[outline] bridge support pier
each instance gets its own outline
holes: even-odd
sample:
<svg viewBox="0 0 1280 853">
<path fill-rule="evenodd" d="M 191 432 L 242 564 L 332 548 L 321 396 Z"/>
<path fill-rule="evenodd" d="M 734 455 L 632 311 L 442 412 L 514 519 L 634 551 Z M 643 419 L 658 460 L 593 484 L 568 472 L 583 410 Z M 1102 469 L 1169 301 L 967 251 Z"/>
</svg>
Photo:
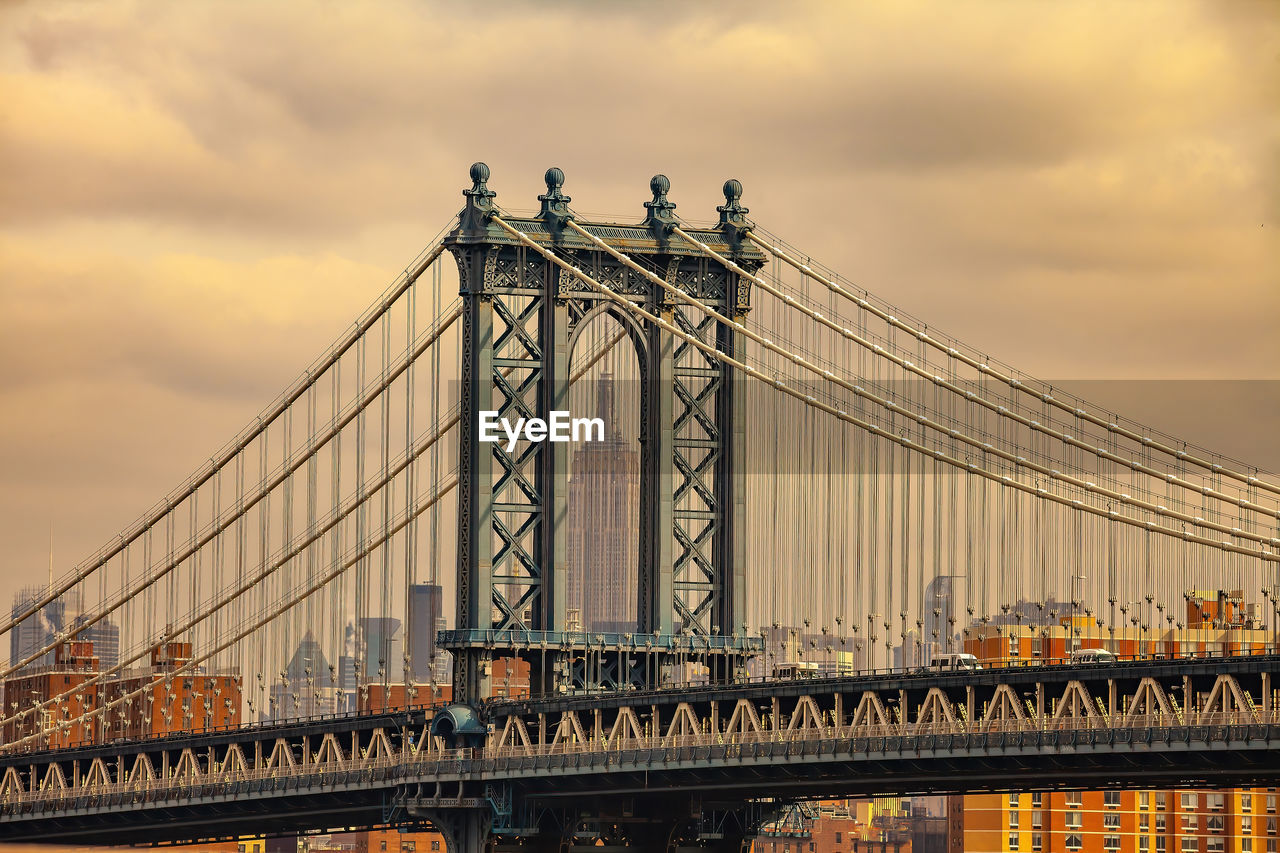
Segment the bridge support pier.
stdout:
<svg viewBox="0 0 1280 853">
<path fill-rule="evenodd" d="M 490 830 L 493 818 L 489 809 L 434 810 L 424 815 L 444 838 L 447 853 L 485 853 L 490 843 Z"/>
</svg>

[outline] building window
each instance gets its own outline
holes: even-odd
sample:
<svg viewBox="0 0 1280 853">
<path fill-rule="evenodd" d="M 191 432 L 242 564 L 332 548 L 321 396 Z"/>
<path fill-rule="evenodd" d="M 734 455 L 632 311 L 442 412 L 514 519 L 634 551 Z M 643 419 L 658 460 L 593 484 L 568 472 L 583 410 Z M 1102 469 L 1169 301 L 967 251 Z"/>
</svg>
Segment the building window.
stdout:
<svg viewBox="0 0 1280 853">
<path fill-rule="evenodd" d="M 1149 853 L 1150 845 L 1150 837 L 1143 835 L 1138 837 L 1138 849 L 1139 853 Z"/>
<path fill-rule="evenodd" d="M 1043 794 L 1039 792 L 1031 794 L 1031 804 L 1032 808 L 1041 808 L 1043 804 Z"/>
<path fill-rule="evenodd" d="M 1010 829 L 1019 829 L 1019 812 L 1015 810 L 1009 812 L 1009 822 L 1008 824 Z"/>
<path fill-rule="evenodd" d="M 1117 835 L 1106 835 L 1104 838 L 1104 849 L 1109 850 L 1119 850 L 1120 846 L 1120 837 Z"/>
<path fill-rule="evenodd" d="M 1198 828 L 1198 816 L 1194 815 L 1183 815 L 1181 821 L 1182 832 L 1195 832 Z"/>
<path fill-rule="evenodd" d="M 1272 795 L 1268 795 L 1266 798 L 1266 811 L 1273 814 L 1276 810 L 1276 796 Z"/>
<path fill-rule="evenodd" d="M 1181 808 L 1185 811 L 1190 811 L 1196 809 L 1196 794 L 1185 792 L 1181 794 Z"/>
<path fill-rule="evenodd" d="M 1266 853 L 1277 853 L 1277 844 L 1276 840 L 1272 839 L 1268 839 L 1266 843 Z"/>
<path fill-rule="evenodd" d="M 1015 832 L 1010 832 L 1008 837 L 1009 845 L 1008 843 L 1009 850 L 1014 851 L 1019 850 L 1019 833 Z"/>
<path fill-rule="evenodd" d="M 1144 810 L 1149 808 L 1150 798 L 1150 791 L 1141 791 L 1139 794 L 1139 808 Z"/>
<path fill-rule="evenodd" d="M 1167 806 L 1167 796 L 1165 792 L 1157 792 L 1156 797 L 1156 808 L 1159 810 L 1164 810 Z"/>
<path fill-rule="evenodd" d="M 1117 831 L 1120 829 L 1120 814 L 1117 812 L 1104 813 L 1103 820 L 1104 830 Z"/>
<path fill-rule="evenodd" d="M 1252 840 L 1251 838 L 1242 838 L 1240 844 L 1240 849 L 1241 853 L 1252 853 L 1253 849 Z"/>
<path fill-rule="evenodd" d="M 1166 853 L 1167 836 L 1163 835 L 1157 835 L 1156 840 L 1156 853 Z"/>
<path fill-rule="evenodd" d="M 1268 835 L 1276 835 L 1276 818 L 1272 817 L 1267 818 L 1266 830 Z"/>
<path fill-rule="evenodd" d="M 1181 849 L 1182 853 L 1198 853 L 1199 849 L 1198 839 L 1194 837 L 1183 837 L 1181 841 Z"/>
<path fill-rule="evenodd" d="M 1080 834 L 1067 834 L 1065 842 L 1066 849 L 1073 850 L 1079 850 L 1082 846 L 1082 839 Z"/>
<path fill-rule="evenodd" d="M 1008 808 L 1012 810 L 1019 807 L 1019 794 L 1009 794 L 1008 799 Z"/>
<path fill-rule="evenodd" d="M 1069 791 L 1065 793 L 1066 805 L 1070 807 L 1080 808 L 1082 804 L 1082 792 L 1077 790 L 1078 791 Z"/>
<path fill-rule="evenodd" d="M 1118 808 L 1120 805 L 1120 791 L 1104 791 L 1104 806 L 1107 808 Z"/>
<path fill-rule="evenodd" d="M 1241 795 L 1241 810 L 1245 812 L 1250 812 L 1252 809 L 1252 793 L 1245 793 Z"/>
<path fill-rule="evenodd" d="M 1219 814 L 1212 814 L 1207 816 L 1206 823 L 1206 828 L 1212 832 L 1221 832 L 1224 827 L 1224 817 Z"/>
<path fill-rule="evenodd" d="M 1241 816 L 1241 833 L 1247 835 L 1252 833 L 1252 817 L 1248 815 Z"/>
<path fill-rule="evenodd" d="M 1032 828 L 1037 829 L 1042 827 L 1042 817 L 1043 813 L 1042 810 L 1037 809 L 1032 811 Z"/>
<path fill-rule="evenodd" d="M 440 851 L 440 841 L 437 839 L 431 841 L 431 851 Z"/>
<path fill-rule="evenodd" d="M 1065 825 L 1067 829 L 1073 829 L 1078 830 L 1082 828 L 1082 813 L 1073 811 L 1065 813 Z"/>
<path fill-rule="evenodd" d="M 1149 822 L 1150 820 L 1149 815 L 1144 814 L 1139 816 L 1139 832 L 1145 832 L 1149 831 Z"/>
<path fill-rule="evenodd" d="M 1042 834 L 1038 832 L 1033 832 L 1031 835 L 1031 847 L 1032 851 L 1042 851 Z"/>
<path fill-rule="evenodd" d="M 387 850 L 387 843 L 384 839 L 380 843 L 380 850 L 383 853 Z"/>
<path fill-rule="evenodd" d="M 1225 847 L 1223 837 L 1209 837 L 1207 840 L 1207 853 L 1224 853 Z"/>
<path fill-rule="evenodd" d="M 1211 810 L 1221 811 L 1225 805 L 1225 795 L 1221 793 L 1211 793 L 1207 795 L 1208 803 L 1208 808 Z"/>
<path fill-rule="evenodd" d="M 842 843 L 842 832 L 838 831 L 835 834 L 835 842 L 838 844 Z"/>
<path fill-rule="evenodd" d="M 1166 818 L 1164 814 L 1157 814 L 1156 819 L 1156 832 L 1164 832 L 1166 829 Z"/>
</svg>

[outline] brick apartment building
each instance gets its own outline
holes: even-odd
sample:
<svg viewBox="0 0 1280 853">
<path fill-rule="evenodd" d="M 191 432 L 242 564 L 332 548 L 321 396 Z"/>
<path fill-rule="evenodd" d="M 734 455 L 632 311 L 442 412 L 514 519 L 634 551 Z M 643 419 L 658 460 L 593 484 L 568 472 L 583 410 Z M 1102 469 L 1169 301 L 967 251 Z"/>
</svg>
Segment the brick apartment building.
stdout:
<svg viewBox="0 0 1280 853">
<path fill-rule="evenodd" d="M 1187 790 L 1089 791 L 983 794 L 949 798 L 949 811 L 962 816 L 963 850 L 967 853 L 1232 853 L 1280 853 L 1276 788 L 1251 789 Z M 1187 591 L 1183 619 L 1146 600 L 1123 605 L 1119 627 L 1106 627 L 1091 614 L 1053 614 L 1058 623 L 1046 625 L 1003 624 L 969 628 L 964 633 L 964 650 L 977 656 L 984 666 L 1038 665 L 1069 660 L 1073 651 L 1101 647 L 1123 658 L 1230 656 L 1260 654 L 1275 648 L 1276 633 L 1264 629 L 1255 608 L 1244 607 L 1241 591 Z"/>
</svg>

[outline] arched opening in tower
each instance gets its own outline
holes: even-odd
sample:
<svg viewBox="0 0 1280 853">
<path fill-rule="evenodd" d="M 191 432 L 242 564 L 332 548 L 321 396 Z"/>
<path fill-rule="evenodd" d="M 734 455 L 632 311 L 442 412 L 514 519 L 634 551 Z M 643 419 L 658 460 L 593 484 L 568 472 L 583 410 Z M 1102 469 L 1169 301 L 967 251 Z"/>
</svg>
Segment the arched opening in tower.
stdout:
<svg viewBox="0 0 1280 853">
<path fill-rule="evenodd" d="M 610 313 L 599 313 L 587 319 L 575 338 L 571 359 L 570 410 L 574 418 L 599 418 L 603 423 L 603 440 L 574 442 L 570 445 L 567 505 L 568 526 L 567 627 L 595 634 L 635 632 L 639 616 L 638 569 L 640 554 L 640 456 L 641 370 L 634 344 L 619 321 Z"/>
</svg>

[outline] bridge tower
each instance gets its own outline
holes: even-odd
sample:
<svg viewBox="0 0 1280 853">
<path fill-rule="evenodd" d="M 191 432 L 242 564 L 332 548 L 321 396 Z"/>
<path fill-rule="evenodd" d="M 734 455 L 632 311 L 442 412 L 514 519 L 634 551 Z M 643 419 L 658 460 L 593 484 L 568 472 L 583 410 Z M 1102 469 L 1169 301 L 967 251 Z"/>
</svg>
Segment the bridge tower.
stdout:
<svg viewBox="0 0 1280 853">
<path fill-rule="evenodd" d="M 580 688 L 652 687 L 675 659 L 705 662 L 714 680 L 727 680 L 762 643 L 745 635 L 744 538 L 736 527 L 744 522 L 744 379 L 663 329 L 640 324 L 611 300 L 512 237 L 491 220 L 498 210 L 485 163 L 475 163 L 458 225 L 445 241 L 459 267 L 464 312 L 461 363 L 457 622 L 454 630 L 441 633 L 441 645 L 454 653 L 454 699 L 472 704 L 487 694 L 488 669 L 495 658 L 527 660 L 535 695 Z M 569 409 L 569 360 L 579 331 L 602 312 L 617 319 L 636 355 L 640 377 L 640 517 L 636 632 L 619 634 L 570 631 L 566 620 L 568 443 L 522 441 L 513 449 L 480 440 L 479 417 L 486 411 L 513 422 Z M 615 249 L 732 318 L 750 310 L 750 282 L 671 233 L 677 222 L 666 176 L 654 176 L 643 222 L 632 224 L 578 222 L 570 208 L 561 169 L 548 169 L 536 217 L 502 216 L 503 220 L 612 290 L 732 356 L 740 352 L 739 332 L 678 304 L 669 293 L 568 227 L 570 219 Z M 765 258 L 743 237 L 749 227 L 738 181 L 728 181 L 717 228 L 687 230 L 749 272 L 761 268 Z"/>
</svg>

